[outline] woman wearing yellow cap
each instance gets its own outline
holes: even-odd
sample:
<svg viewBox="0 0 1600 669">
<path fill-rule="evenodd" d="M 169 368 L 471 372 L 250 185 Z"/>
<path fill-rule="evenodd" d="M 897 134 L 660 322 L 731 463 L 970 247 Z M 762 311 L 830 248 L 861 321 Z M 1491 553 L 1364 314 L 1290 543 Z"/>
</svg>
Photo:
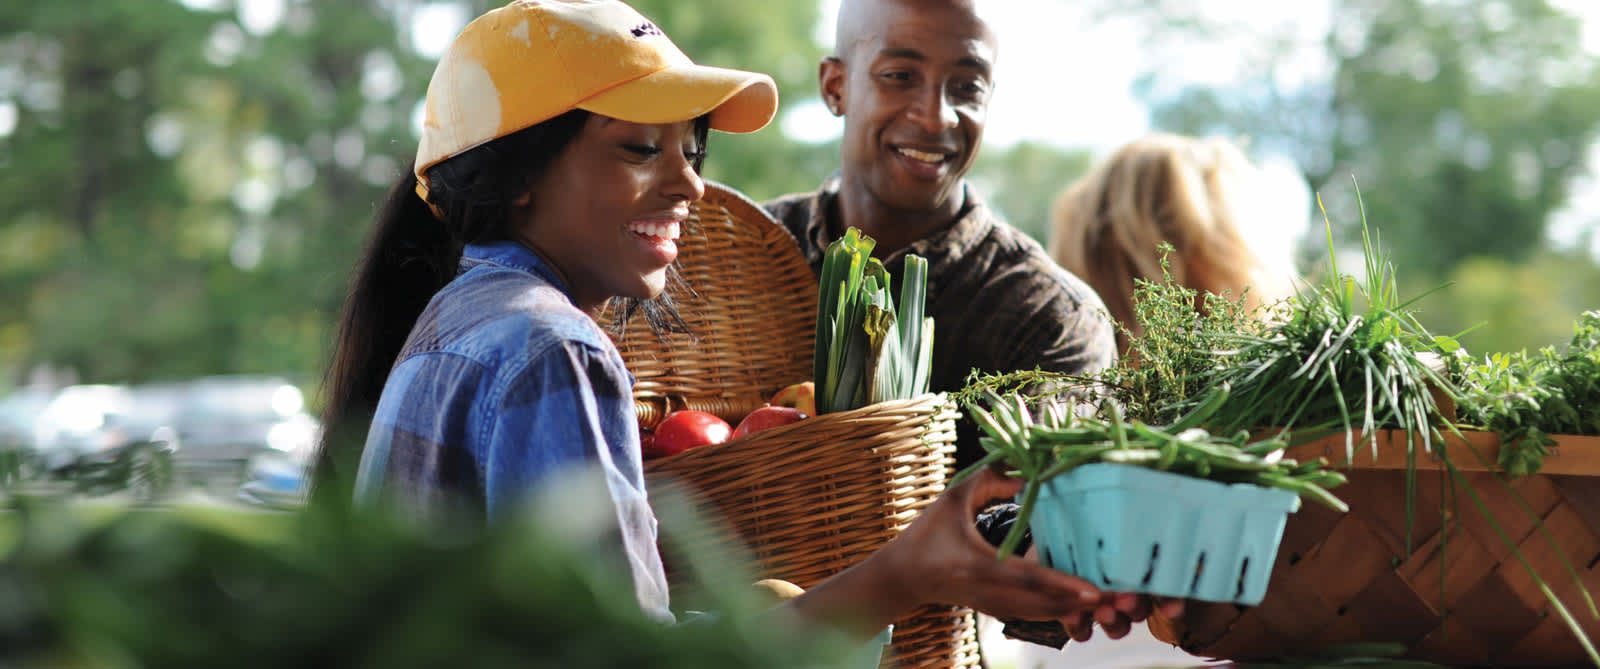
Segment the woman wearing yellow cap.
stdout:
<svg viewBox="0 0 1600 669">
<path fill-rule="evenodd" d="M 778 105 L 775 84 L 766 75 L 695 65 L 649 20 L 615 0 L 523 0 L 490 12 L 467 26 L 438 65 L 428 88 L 424 129 L 414 167 L 395 187 L 379 214 L 342 318 L 325 419 L 329 435 L 316 462 L 318 486 L 354 475 L 357 499 L 379 499 L 422 516 L 493 520 L 542 482 L 578 466 L 600 469 L 609 500 L 640 603 L 647 611 L 668 619 L 666 581 L 656 549 L 656 524 L 645 491 L 630 374 L 594 317 L 609 299 L 620 298 L 658 327 L 673 327 L 677 314 L 658 300 L 677 252 L 675 238 L 704 186 L 698 174 L 708 129 L 748 133 L 768 124 Z M 1015 494 L 1021 485 L 995 473 L 953 488 L 895 540 L 855 567 L 791 600 L 788 606 L 805 618 L 839 624 L 865 638 L 926 601 L 964 604 L 1009 617 L 1056 619 L 1093 606 L 1101 596 L 1089 583 L 1024 559 L 998 560 L 971 522 L 981 504 Z M 359 435 L 342 451 L 340 435 Z"/>
</svg>

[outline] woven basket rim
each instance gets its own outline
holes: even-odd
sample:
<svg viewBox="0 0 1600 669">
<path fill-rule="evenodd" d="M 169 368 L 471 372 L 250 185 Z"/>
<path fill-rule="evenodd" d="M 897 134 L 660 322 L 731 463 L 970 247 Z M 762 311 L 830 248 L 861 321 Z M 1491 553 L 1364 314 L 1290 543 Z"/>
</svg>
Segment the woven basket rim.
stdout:
<svg viewBox="0 0 1600 669">
<path fill-rule="evenodd" d="M 723 207 L 742 220 L 751 220 L 771 225 L 792 240 L 796 240 L 795 255 L 804 259 L 797 241 L 788 228 L 776 219 L 759 204 L 737 189 L 720 182 L 708 179 L 704 181 L 705 191 L 700 203 L 713 204 Z"/>
<path fill-rule="evenodd" d="M 1379 429 L 1374 432 L 1373 439 L 1377 447 L 1376 457 L 1361 431 L 1340 432 L 1286 449 L 1285 456 L 1305 462 L 1323 456 L 1334 468 L 1400 470 L 1408 469 L 1405 444 L 1408 438 L 1420 446 L 1420 436 L 1400 429 Z M 1414 466 L 1418 471 L 1443 469 L 1444 463 L 1438 452 L 1444 452 L 1456 470 L 1476 472 L 1499 471 L 1497 463 L 1502 444 L 1498 434 L 1489 431 L 1460 430 L 1460 435 L 1447 431 L 1443 431 L 1443 440 L 1432 440 L 1432 452 L 1418 451 Z M 1593 477 L 1600 476 L 1600 436 L 1551 434 L 1556 443 L 1544 460 L 1538 473 Z M 1355 446 L 1354 457 L 1347 464 L 1344 457 L 1347 434 Z"/>
<path fill-rule="evenodd" d="M 845 411 L 828 413 L 721 442 L 689 449 L 673 455 L 654 458 L 645 462 L 647 470 L 682 464 L 707 461 L 720 457 L 727 451 L 743 448 L 747 444 L 763 441 L 795 441 L 794 437 L 807 433 L 856 424 L 868 425 L 881 421 L 886 416 L 948 404 L 948 394 L 942 393 L 926 393 L 907 399 L 885 401 Z M 843 440 L 819 442 L 815 446 L 819 455 L 829 450 L 851 448 L 853 444 Z"/>
</svg>

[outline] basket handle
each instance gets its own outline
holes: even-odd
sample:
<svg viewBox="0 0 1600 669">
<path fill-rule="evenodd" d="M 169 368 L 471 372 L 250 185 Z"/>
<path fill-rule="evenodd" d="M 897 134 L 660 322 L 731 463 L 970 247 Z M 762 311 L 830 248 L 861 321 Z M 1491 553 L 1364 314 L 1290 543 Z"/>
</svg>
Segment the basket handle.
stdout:
<svg viewBox="0 0 1600 669">
<path fill-rule="evenodd" d="M 767 398 L 752 393 L 736 396 L 685 397 L 681 395 L 657 395 L 639 396 L 635 398 L 636 415 L 641 429 L 653 429 L 670 412 L 685 409 L 703 411 L 713 414 L 735 425 L 752 411 L 767 404 Z"/>
</svg>

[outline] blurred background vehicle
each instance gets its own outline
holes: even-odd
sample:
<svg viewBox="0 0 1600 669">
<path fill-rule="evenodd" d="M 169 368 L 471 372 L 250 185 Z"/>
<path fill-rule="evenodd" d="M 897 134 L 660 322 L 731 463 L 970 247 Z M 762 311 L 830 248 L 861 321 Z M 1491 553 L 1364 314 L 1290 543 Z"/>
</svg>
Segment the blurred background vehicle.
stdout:
<svg viewBox="0 0 1600 669">
<path fill-rule="evenodd" d="M 14 425 L 31 426 L 31 434 L 17 441 L 25 476 L 33 480 L 69 482 L 77 490 L 94 493 L 127 490 L 139 499 L 153 499 L 169 490 L 172 483 L 172 455 L 180 448 L 174 423 L 180 390 L 171 384 L 129 386 L 110 384 L 86 384 L 63 387 L 28 416 L 40 393 L 29 393 L 15 401 Z"/>
<path fill-rule="evenodd" d="M 186 383 L 183 402 L 175 421 L 179 440 L 183 446 L 176 454 L 176 465 L 181 479 L 211 488 L 236 488 L 250 478 L 253 463 L 274 462 L 293 467 L 303 466 L 319 436 L 320 423 L 306 411 L 302 391 L 283 377 L 266 375 L 229 375 L 199 378 Z"/>
<path fill-rule="evenodd" d="M 305 410 L 303 391 L 284 377 L 271 375 L 226 375 L 175 382 L 142 384 L 74 384 L 55 390 L 42 386 L 29 386 L 0 397 L 0 448 L 17 462 L 5 480 L 22 480 L 31 485 L 69 485 L 81 491 L 97 493 L 126 490 L 141 498 L 156 498 L 180 485 L 225 499 L 279 507 L 292 506 L 303 498 L 305 464 L 320 434 L 319 421 Z"/>
<path fill-rule="evenodd" d="M 35 423 L 55 395 L 54 391 L 42 386 L 28 386 L 0 398 L 0 449 L 19 449 L 32 450 L 35 438 Z"/>
</svg>

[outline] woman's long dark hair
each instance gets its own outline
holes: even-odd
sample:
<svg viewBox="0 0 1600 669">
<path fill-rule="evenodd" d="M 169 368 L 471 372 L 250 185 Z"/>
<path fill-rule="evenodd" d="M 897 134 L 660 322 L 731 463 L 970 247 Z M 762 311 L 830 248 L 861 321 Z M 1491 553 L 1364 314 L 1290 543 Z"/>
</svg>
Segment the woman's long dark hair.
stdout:
<svg viewBox="0 0 1600 669">
<path fill-rule="evenodd" d="M 591 113 L 575 110 L 462 153 L 427 169 L 429 200 L 440 211 L 441 220 L 416 193 L 417 179 L 409 168 L 390 191 L 378 213 L 365 250 L 355 270 L 339 323 L 335 349 L 324 382 L 323 434 L 313 458 L 312 501 L 348 504 L 360 455 L 375 410 L 390 371 L 413 326 L 433 296 L 456 276 L 464 244 L 509 240 L 514 202 L 524 194 L 582 129 Z M 662 298 L 627 304 L 622 313 L 642 315 L 656 331 L 683 330 L 683 322 L 664 293 Z M 710 125 L 704 116 L 695 123 L 696 140 L 704 147 Z M 669 282 L 678 282 L 675 268 L 669 270 Z"/>
</svg>

